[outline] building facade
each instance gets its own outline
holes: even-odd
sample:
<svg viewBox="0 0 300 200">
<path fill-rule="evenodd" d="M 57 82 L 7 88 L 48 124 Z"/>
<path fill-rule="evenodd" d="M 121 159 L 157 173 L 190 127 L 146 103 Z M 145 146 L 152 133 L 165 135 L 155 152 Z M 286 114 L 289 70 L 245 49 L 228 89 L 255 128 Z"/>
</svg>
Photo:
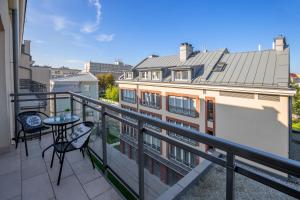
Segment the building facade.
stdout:
<svg viewBox="0 0 300 200">
<path fill-rule="evenodd" d="M 26 5 L 26 1 L 20 0 L 0 0 L 0 86 L 0 125 L 1 129 L 0 134 L 0 153 L 4 152 L 9 150 L 9 145 L 11 144 L 11 140 L 14 136 L 14 114 L 15 110 L 14 106 L 10 103 L 10 94 L 18 91 L 18 82 L 17 77 L 18 71 L 18 67 L 21 56 L 21 47 L 23 39 L 24 25 L 25 19 Z"/>
<path fill-rule="evenodd" d="M 135 66 L 132 72 L 127 72 L 118 82 L 120 89 L 120 105 L 124 108 L 128 109 L 181 126 L 197 130 L 201 132 L 260 149 L 289 158 L 290 109 L 291 103 L 290 97 L 295 93 L 289 86 L 289 48 L 283 35 L 274 39 L 275 45 L 273 49 L 259 51 L 230 53 L 227 49 L 212 51 L 193 51 L 193 47 L 187 43 L 181 44 L 178 55 L 169 56 L 150 56 Z M 186 151 L 151 136 L 145 135 L 144 142 L 146 148 L 145 165 L 151 173 L 156 174 L 164 183 L 171 184 L 202 161 L 198 157 Z M 136 130 L 122 123 L 121 140 L 121 151 L 130 158 L 135 159 Z M 213 150 L 213 147 L 197 143 L 182 135 L 177 135 L 146 124 L 148 128 L 182 141 L 206 151 Z"/>
<path fill-rule="evenodd" d="M 67 92 L 69 91 L 78 93 L 82 94 L 91 98 L 98 99 L 98 80 L 95 76 L 90 73 L 86 72 L 80 72 L 80 73 L 70 76 L 62 78 L 52 79 L 50 81 L 50 92 Z M 59 101 L 57 101 L 56 109 L 57 113 L 63 112 L 66 110 L 70 110 L 70 100 L 68 99 L 62 99 Z M 87 117 L 91 117 L 93 119 L 99 119 L 98 114 L 99 113 L 89 108 L 86 109 L 86 111 Z M 75 104 L 74 108 L 74 112 L 80 116 L 82 115 L 81 111 L 82 109 L 81 104 Z M 52 104 L 50 104 L 50 113 L 54 113 L 55 106 L 54 106 L 52 101 Z"/>
<path fill-rule="evenodd" d="M 95 75 L 100 74 L 104 74 L 111 73 L 117 80 L 122 74 L 123 76 L 124 72 L 131 71 L 132 66 L 130 65 L 124 64 L 124 63 L 120 61 L 116 61 L 114 64 L 104 63 L 99 63 L 90 61 L 90 62 L 84 64 L 84 70 L 87 72 L 89 72 Z"/>
<path fill-rule="evenodd" d="M 82 70 L 77 69 L 73 69 L 66 67 L 62 66 L 64 67 L 54 68 L 55 67 L 50 68 L 51 74 L 51 78 L 53 79 L 65 77 L 74 75 L 80 72 Z"/>
</svg>

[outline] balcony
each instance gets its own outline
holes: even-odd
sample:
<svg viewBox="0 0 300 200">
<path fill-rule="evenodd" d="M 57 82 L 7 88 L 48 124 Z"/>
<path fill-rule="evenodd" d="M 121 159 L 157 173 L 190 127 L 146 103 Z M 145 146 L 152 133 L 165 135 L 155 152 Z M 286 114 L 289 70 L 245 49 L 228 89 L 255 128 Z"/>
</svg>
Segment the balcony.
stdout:
<svg viewBox="0 0 300 200">
<path fill-rule="evenodd" d="M 194 109 L 190 109 L 182 107 L 170 105 L 167 107 L 169 107 L 168 111 L 172 113 L 174 113 L 186 116 L 192 117 L 196 117 L 198 116 L 198 112 Z"/>
<path fill-rule="evenodd" d="M 21 150 L 13 150 L 8 154 L 0 156 L 0 176 L 10 173 L 9 168 L 18 166 L 11 178 L 0 179 L 0 194 L 7 192 L 6 188 L 21 191 L 22 195 L 37 196 L 41 193 L 49 198 L 64 199 L 73 195 L 78 199 L 116 199 L 120 198 L 137 199 L 186 199 L 190 198 L 227 199 L 241 198 L 246 199 L 291 199 L 300 197 L 300 187 L 298 183 L 300 176 L 300 162 L 292 160 L 202 133 L 153 118 L 78 94 L 70 92 L 63 92 L 59 93 L 37 93 L 41 95 L 45 95 L 49 105 L 54 104 L 54 110 L 49 113 L 57 114 L 64 111 L 62 104 L 71 109 L 71 113 L 78 115 L 83 121 L 88 120 L 92 121 L 97 125 L 93 131 L 88 148 L 92 151 L 92 159 L 96 160 L 99 171 L 93 171 L 88 162 L 88 158 L 82 158 L 80 152 L 67 158 L 68 163 L 63 172 L 62 186 L 52 185 L 52 173 L 57 174 L 53 168 L 53 171 L 47 169 L 47 156 L 44 161 L 40 155 L 40 150 L 50 141 L 46 139 L 50 136 L 45 132 L 41 142 L 32 140 L 29 152 L 35 155 L 24 160 L 23 144 L 20 144 Z M 155 158 L 144 144 L 144 137 L 145 133 L 161 140 L 167 144 L 181 148 L 197 156 L 200 161 L 198 165 L 191 169 L 182 167 L 167 157 L 159 157 Z M 162 133 L 154 131 L 147 127 L 145 123 L 157 127 L 165 131 L 180 135 L 202 144 L 213 146 L 215 151 L 208 152 Z M 130 143 L 120 132 L 120 122 L 128 125 L 137 130 L 138 138 L 134 147 L 124 149 L 123 141 Z M 27 163 L 31 171 L 38 174 L 36 179 L 27 179 L 20 166 L 24 167 Z M 25 98 L 27 102 L 30 94 L 12 94 L 12 102 L 21 103 Z M 149 168 L 145 163 L 146 156 L 156 161 Z M 86 183 L 82 182 L 81 178 L 86 178 L 91 176 L 96 180 Z M 80 175 L 80 169 L 88 170 L 89 175 Z M 33 168 L 40 162 L 41 164 L 41 173 Z M 42 186 L 45 183 L 47 189 L 38 190 L 34 189 Z M 132 121 L 122 117 L 122 115 L 129 116 Z M 7 169 L 2 169 L 4 163 L 8 165 Z M 75 164 L 79 162 L 83 165 L 80 167 Z M 132 153 L 136 152 L 136 160 Z M 175 175 L 181 178 L 175 180 Z M 93 111 L 93 115 L 86 115 Z M 7 161 L 11 159 L 12 165 Z M 14 193 L 21 195 L 20 191 Z"/>
<path fill-rule="evenodd" d="M 123 96 L 122 99 L 122 101 L 134 104 L 136 103 L 136 99 L 134 98 L 127 97 Z"/>
<path fill-rule="evenodd" d="M 156 102 L 150 101 L 146 101 L 142 100 L 141 103 L 141 105 L 147 107 L 155 109 L 160 109 L 161 107 L 160 97 L 159 100 Z"/>
</svg>

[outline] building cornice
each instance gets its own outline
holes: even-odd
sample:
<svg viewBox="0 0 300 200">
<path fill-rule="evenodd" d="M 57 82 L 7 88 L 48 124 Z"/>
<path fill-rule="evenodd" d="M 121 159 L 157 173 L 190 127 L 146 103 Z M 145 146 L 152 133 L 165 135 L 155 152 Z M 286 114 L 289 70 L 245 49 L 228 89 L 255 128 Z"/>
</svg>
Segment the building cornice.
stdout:
<svg viewBox="0 0 300 200">
<path fill-rule="evenodd" d="M 280 88 L 252 88 L 248 87 L 232 86 L 224 86 L 204 85 L 199 85 L 172 83 L 152 82 L 146 82 L 138 81 L 140 82 L 134 81 L 126 81 L 118 80 L 117 83 L 120 84 L 139 85 L 148 86 L 167 87 L 172 88 L 193 89 L 203 90 L 220 91 L 241 92 L 251 93 L 260 94 L 268 94 L 272 95 L 289 96 L 293 96 L 297 92 L 293 89 L 286 88 L 288 89 Z"/>
</svg>

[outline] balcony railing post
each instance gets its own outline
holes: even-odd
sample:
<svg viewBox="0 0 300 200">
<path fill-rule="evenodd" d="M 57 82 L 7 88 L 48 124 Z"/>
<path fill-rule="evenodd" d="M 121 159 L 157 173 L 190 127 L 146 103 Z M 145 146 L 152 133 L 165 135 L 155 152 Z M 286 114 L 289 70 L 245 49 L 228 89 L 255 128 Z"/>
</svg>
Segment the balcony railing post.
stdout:
<svg viewBox="0 0 300 200">
<path fill-rule="evenodd" d="M 74 105 L 73 100 L 73 95 L 70 95 L 70 107 L 71 115 L 75 114 L 74 113 L 74 110 L 73 103 Z"/>
<path fill-rule="evenodd" d="M 140 200 L 144 200 L 144 151 L 143 134 L 143 130 L 144 130 L 143 126 L 143 122 L 140 120 L 138 120 L 138 166 L 139 184 L 139 198 Z"/>
<path fill-rule="evenodd" d="M 57 114 L 57 105 L 56 94 L 54 94 L 54 100 L 53 98 L 54 104 L 54 116 L 58 115 Z"/>
<path fill-rule="evenodd" d="M 227 152 L 226 161 L 226 200 L 234 200 L 235 198 L 235 177 L 234 166 L 235 168 L 234 159 L 234 154 L 230 152 Z"/>
<path fill-rule="evenodd" d="M 101 111 L 101 121 L 102 137 L 102 146 L 103 160 L 103 164 L 105 169 L 107 166 L 107 147 L 106 143 L 107 139 L 107 135 L 106 120 L 106 115 L 105 108 L 106 107 L 102 106 Z"/>
<path fill-rule="evenodd" d="M 86 100 L 84 99 L 82 99 L 82 115 L 83 121 L 86 121 Z"/>
</svg>

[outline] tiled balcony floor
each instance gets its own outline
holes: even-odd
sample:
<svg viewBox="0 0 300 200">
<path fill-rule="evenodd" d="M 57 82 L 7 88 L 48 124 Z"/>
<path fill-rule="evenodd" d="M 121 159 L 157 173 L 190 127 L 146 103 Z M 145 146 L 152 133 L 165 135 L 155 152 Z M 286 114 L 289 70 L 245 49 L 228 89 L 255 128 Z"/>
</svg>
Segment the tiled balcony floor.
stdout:
<svg viewBox="0 0 300 200">
<path fill-rule="evenodd" d="M 82 200 L 102 200 L 110 199 L 115 200 L 122 199 L 121 196 L 103 176 L 97 169 L 93 169 L 87 154 L 84 159 L 80 151 L 70 152 L 66 154 L 66 159 L 63 167 L 61 183 L 58 187 L 56 184 L 59 168 L 58 157 L 54 161 L 53 168 L 50 170 L 50 164 L 52 149 L 48 150 L 43 160 L 41 154 L 42 150 L 52 142 L 51 135 L 42 136 L 42 141 L 34 140 L 28 142 L 29 152 L 29 156 L 26 157 L 25 152 L 24 143 L 19 143 L 19 147 L 16 151 L 12 145 L 10 153 L 0 154 L 0 200 L 15 200 L 19 199 L 26 200 Z"/>
</svg>

